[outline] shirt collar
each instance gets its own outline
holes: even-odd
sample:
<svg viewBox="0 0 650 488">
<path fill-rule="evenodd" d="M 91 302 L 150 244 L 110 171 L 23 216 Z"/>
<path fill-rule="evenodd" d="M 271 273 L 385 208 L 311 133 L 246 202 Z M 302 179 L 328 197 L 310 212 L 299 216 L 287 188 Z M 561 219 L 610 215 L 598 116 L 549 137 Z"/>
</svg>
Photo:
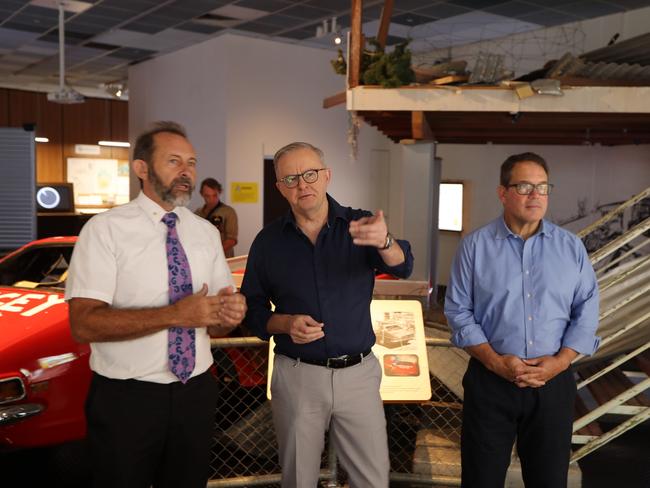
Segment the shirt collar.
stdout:
<svg viewBox="0 0 650 488">
<path fill-rule="evenodd" d="M 350 222 L 350 218 L 344 207 L 343 207 L 327 193 L 326 195 L 328 202 L 328 212 L 327 225 L 330 226 L 334 225 L 336 219 L 341 219 L 346 222 Z M 284 229 L 288 225 L 290 225 L 297 229 L 295 217 L 290 209 L 282 218 L 282 228 Z"/>
<path fill-rule="evenodd" d="M 505 239 L 511 236 L 516 237 L 520 237 L 511 231 L 504 220 L 503 214 L 499 219 L 497 219 L 495 231 L 495 239 Z M 540 223 L 540 227 L 538 231 L 535 235 L 538 235 L 551 238 L 554 230 L 554 225 L 544 219 Z"/>
<path fill-rule="evenodd" d="M 147 216 L 155 225 L 159 223 L 164 215 L 168 212 L 141 191 L 134 201 L 137 203 Z M 170 211 L 176 213 L 179 222 L 181 222 L 183 207 L 176 207 Z"/>
</svg>

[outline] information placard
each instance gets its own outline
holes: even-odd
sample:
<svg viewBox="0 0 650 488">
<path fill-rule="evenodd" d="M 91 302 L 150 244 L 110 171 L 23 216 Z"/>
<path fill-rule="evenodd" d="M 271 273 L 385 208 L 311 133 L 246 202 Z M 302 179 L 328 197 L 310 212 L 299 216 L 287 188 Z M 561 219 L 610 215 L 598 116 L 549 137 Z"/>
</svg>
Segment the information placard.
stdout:
<svg viewBox="0 0 650 488">
<path fill-rule="evenodd" d="M 372 349 L 382 368 L 382 380 L 380 390 L 382 401 L 425 401 L 431 399 L 431 390 L 421 302 L 414 300 L 373 300 L 371 304 L 371 318 L 376 337 L 376 342 Z M 274 361 L 274 342 L 272 338 L 269 345 L 267 396 L 271 400 L 270 387 Z"/>
</svg>

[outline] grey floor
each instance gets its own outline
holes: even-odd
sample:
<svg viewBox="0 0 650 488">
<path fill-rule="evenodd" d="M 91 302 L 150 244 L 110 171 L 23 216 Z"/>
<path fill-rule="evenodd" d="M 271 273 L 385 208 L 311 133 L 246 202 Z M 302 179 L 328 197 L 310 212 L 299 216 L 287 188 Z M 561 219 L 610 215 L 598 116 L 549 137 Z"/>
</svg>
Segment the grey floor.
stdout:
<svg viewBox="0 0 650 488">
<path fill-rule="evenodd" d="M 582 470 L 583 488 L 650 488 L 650 420 L 635 429 L 624 434 L 583 459 L 579 463 Z M 69 470 L 65 459 L 52 460 L 48 449 L 38 449 L 28 451 L 9 453 L 0 453 L 0 487 L 5 488 L 35 488 L 43 486 L 53 487 L 80 488 L 88 486 L 87 481 L 73 481 L 77 474 Z"/>
</svg>

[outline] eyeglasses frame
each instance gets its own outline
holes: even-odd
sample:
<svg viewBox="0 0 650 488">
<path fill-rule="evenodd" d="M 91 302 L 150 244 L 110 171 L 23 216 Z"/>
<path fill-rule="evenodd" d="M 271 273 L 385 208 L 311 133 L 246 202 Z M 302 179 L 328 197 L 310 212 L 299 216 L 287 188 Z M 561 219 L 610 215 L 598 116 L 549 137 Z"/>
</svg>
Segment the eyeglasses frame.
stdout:
<svg viewBox="0 0 650 488">
<path fill-rule="evenodd" d="M 318 176 L 320 171 L 326 170 L 330 169 L 325 167 L 326 168 L 315 168 L 309 169 L 301 173 L 297 174 L 293 174 L 287 175 L 279 179 L 278 182 L 282 182 L 285 186 L 287 188 L 291 189 L 297 187 L 299 184 L 299 179 L 301 178 L 308 184 L 312 184 L 318 181 Z M 304 175 L 311 172 L 316 172 L 316 178 L 311 182 L 306 180 Z M 295 177 L 296 183 L 291 186 L 287 183 L 286 179 L 291 177 Z"/>
<path fill-rule="evenodd" d="M 552 193 L 554 185 L 550 183 L 541 183 L 535 184 L 527 182 L 522 182 L 518 183 L 509 184 L 505 186 L 508 189 L 515 186 L 515 190 L 518 195 L 525 196 L 530 195 L 534 190 L 541 196 L 547 196 Z M 529 192 L 525 193 L 520 192 L 518 188 L 521 185 L 529 185 L 531 188 Z M 543 185 L 547 187 L 547 192 L 545 193 L 540 192 L 538 186 Z"/>
</svg>

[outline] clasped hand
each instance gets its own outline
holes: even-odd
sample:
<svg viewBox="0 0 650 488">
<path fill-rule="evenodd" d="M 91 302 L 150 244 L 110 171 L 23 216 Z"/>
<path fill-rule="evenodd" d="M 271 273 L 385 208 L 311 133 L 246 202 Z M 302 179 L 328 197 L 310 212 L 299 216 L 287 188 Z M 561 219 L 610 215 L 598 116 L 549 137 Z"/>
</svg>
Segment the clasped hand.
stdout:
<svg viewBox="0 0 650 488">
<path fill-rule="evenodd" d="M 222 288 L 217 294 L 208 296 L 208 286 L 204 283 L 202 288 L 196 293 L 180 300 L 176 303 L 184 325 L 190 327 L 211 327 L 218 326 L 224 334 L 236 327 L 243 319 L 247 310 L 245 298 L 241 293 L 237 293 L 233 287 Z"/>
<path fill-rule="evenodd" d="M 531 359 L 522 359 L 513 355 L 502 355 L 495 372 L 504 378 L 521 388 L 530 387 L 541 387 L 558 374 L 565 370 L 569 365 L 557 357 L 549 355 Z"/>
<path fill-rule="evenodd" d="M 318 322 L 308 315 L 291 315 L 289 318 L 289 328 L 288 333 L 295 344 L 304 344 L 309 343 L 324 337 L 323 327 L 323 323 Z"/>
</svg>

